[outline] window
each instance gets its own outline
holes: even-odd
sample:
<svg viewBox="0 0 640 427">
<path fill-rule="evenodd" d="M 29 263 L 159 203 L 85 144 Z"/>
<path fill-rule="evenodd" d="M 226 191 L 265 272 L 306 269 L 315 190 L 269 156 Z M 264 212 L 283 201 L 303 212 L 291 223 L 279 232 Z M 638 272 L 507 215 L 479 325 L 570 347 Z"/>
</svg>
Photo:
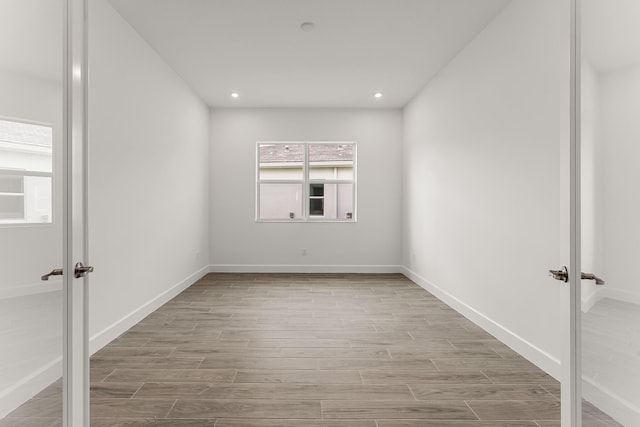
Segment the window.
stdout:
<svg viewBox="0 0 640 427">
<path fill-rule="evenodd" d="M 5 119 L 0 119 L 0 225 L 13 224 L 52 223 L 52 126 Z"/>
<path fill-rule="evenodd" d="M 261 221 L 321 221 L 354 222 L 356 218 L 355 214 L 356 196 L 356 143 L 350 142 L 258 142 L 257 150 L 256 220 Z"/>
</svg>

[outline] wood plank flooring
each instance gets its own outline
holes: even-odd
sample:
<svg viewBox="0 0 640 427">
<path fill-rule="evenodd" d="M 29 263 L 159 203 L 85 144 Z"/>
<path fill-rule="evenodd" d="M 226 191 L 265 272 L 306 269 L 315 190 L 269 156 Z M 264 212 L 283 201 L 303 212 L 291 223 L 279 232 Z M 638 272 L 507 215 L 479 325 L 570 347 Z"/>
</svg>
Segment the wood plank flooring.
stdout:
<svg viewBox="0 0 640 427">
<path fill-rule="evenodd" d="M 329 427 L 560 427 L 559 383 L 402 275 L 296 274 L 209 274 L 94 355 L 91 366 L 91 426 Z M 60 426 L 60 383 L 56 383 L 1 421 L 0 426 Z M 588 415 L 585 426 L 617 426 L 604 416 Z"/>
</svg>

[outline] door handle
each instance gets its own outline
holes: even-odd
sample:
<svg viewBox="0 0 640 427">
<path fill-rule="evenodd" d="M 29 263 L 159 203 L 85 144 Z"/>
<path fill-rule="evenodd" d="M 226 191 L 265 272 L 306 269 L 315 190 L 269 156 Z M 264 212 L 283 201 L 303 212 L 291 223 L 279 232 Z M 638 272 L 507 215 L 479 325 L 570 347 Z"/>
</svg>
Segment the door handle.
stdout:
<svg viewBox="0 0 640 427">
<path fill-rule="evenodd" d="M 566 266 L 564 266 L 559 270 L 549 270 L 549 275 L 553 277 L 554 279 L 559 280 L 564 282 L 568 282 L 569 278 L 568 270 Z M 604 285 L 605 281 L 592 273 L 581 273 L 581 280 L 595 280 L 596 285 Z"/>
<path fill-rule="evenodd" d="M 44 281 L 48 281 L 50 276 L 63 275 L 63 269 L 53 269 L 52 271 L 42 276 L 41 275 L 41 280 Z"/>
<path fill-rule="evenodd" d="M 595 284 L 598 285 L 604 285 L 605 283 L 605 281 L 594 274 L 592 273 L 581 273 L 581 279 L 586 280 L 595 280 Z"/>
<path fill-rule="evenodd" d="M 74 273 L 74 277 L 77 278 L 85 277 L 87 273 L 90 273 L 94 271 L 94 267 L 90 266 L 85 266 L 79 261 L 75 266 Z M 63 269 L 53 269 L 52 271 L 40 277 L 42 281 L 48 281 L 50 276 L 63 275 Z"/>
<path fill-rule="evenodd" d="M 85 277 L 87 273 L 90 273 L 94 271 L 94 267 L 90 266 L 85 266 L 80 262 L 78 262 L 75 266 L 74 273 L 74 277 L 77 278 Z"/>
<path fill-rule="evenodd" d="M 553 277 L 554 279 L 559 280 L 564 282 L 568 282 L 569 278 L 568 270 L 566 266 L 563 266 L 562 269 L 558 270 L 549 270 L 549 275 Z"/>
</svg>

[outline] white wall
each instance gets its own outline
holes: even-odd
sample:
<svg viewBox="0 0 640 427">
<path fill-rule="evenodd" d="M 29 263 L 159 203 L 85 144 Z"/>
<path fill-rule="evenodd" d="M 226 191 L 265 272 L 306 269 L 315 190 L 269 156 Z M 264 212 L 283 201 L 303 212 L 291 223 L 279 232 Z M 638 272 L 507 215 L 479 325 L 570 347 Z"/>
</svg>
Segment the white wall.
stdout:
<svg viewBox="0 0 640 427">
<path fill-rule="evenodd" d="M 402 114 L 401 110 L 322 110 L 256 109 L 252 110 L 212 109 L 211 114 L 211 263 L 216 270 L 255 271 L 388 271 L 388 266 L 400 265 L 401 231 L 401 160 Z M 358 223 L 255 223 L 256 141 L 297 141 L 354 141 L 358 143 L 358 162 L 357 169 L 358 191 Z M 306 249 L 307 255 L 303 257 L 301 249 Z"/>
<path fill-rule="evenodd" d="M 637 256 L 640 251 L 640 226 L 637 221 L 640 216 L 640 194 L 637 190 L 637 186 L 640 181 L 640 168 L 638 164 L 640 157 L 640 123 L 637 118 L 640 107 L 640 64 L 600 75 L 600 103 L 601 107 L 604 183 L 604 222 L 605 226 L 604 257 L 605 265 L 603 275 L 606 279 L 606 293 L 623 300 L 640 304 L 640 286 L 637 276 L 638 261 Z"/>
<path fill-rule="evenodd" d="M 604 204 L 602 189 L 603 181 L 602 158 L 603 160 L 599 90 L 599 75 L 588 62 L 583 62 L 581 70 L 581 253 L 582 271 L 604 276 L 604 226 L 603 222 Z M 583 311 L 588 311 L 597 300 L 598 293 L 601 289 L 592 281 L 582 281 L 581 296 L 583 303 Z"/>
<path fill-rule="evenodd" d="M 89 100 L 89 158 L 90 262 L 96 268 L 90 279 L 90 330 L 94 351 L 138 321 L 170 296 L 203 274 L 208 264 L 209 221 L 209 165 L 208 108 L 115 11 L 106 0 L 97 0 L 90 3 L 89 62 L 90 71 Z"/>
<path fill-rule="evenodd" d="M 561 163 L 559 157 L 569 125 L 564 119 L 568 111 L 568 9 L 558 0 L 515 0 L 431 82 L 405 109 L 404 177 L 405 201 L 403 261 L 409 275 L 552 374 L 558 376 L 561 351 L 561 284 L 548 277 L 547 270 L 565 263 L 561 251 Z"/>
</svg>

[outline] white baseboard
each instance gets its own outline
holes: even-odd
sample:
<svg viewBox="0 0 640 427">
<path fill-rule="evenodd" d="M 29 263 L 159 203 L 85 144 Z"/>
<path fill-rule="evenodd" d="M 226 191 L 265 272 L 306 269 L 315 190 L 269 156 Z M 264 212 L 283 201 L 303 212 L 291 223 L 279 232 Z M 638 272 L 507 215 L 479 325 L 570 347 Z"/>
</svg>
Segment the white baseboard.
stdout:
<svg viewBox="0 0 640 427">
<path fill-rule="evenodd" d="M 616 300 L 635 304 L 640 305 L 640 293 L 625 290 L 613 287 L 608 287 L 605 284 L 599 291 L 603 296 L 599 299 L 608 298 Z"/>
<path fill-rule="evenodd" d="M 587 299 L 582 302 L 582 311 L 587 312 L 600 301 L 606 298 L 629 303 L 640 305 L 640 293 L 610 287 L 604 286 L 600 287 Z"/>
<path fill-rule="evenodd" d="M 216 272 L 235 273 L 366 273 L 372 274 L 393 273 L 402 273 L 401 267 L 396 265 L 283 265 L 259 265 L 237 264 L 211 264 L 209 267 L 209 272 L 216 273 Z"/>
<path fill-rule="evenodd" d="M 586 313 L 592 309 L 598 302 L 604 298 L 603 293 L 604 288 L 598 288 L 586 299 L 582 300 L 581 307 L 582 313 Z"/>
<path fill-rule="evenodd" d="M 209 271 L 209 267 L 205 266 L 173 286 L 150 301 L 141 306 L 126 316 L 120 319 L 90 338 L 90 354 L 93 354 L 184 290 L 206 275 Z M 40 368 L 26 376 L 8 389 L 0 391 L 0 419 L 8 414 L 58 379 L 62 370 L 60 357 L 58 359 Z"/>
<path fill-rule="evenodd" d="M 402 267 L 402 273 L 420 286 L 437 297 L 458 312 L 495 337 L 515 351 L 553 377 L 559 380 L 561 376 L 561 367 L 559 359 L 542 350 L 526 340 L 462 301 L 419 275 L 406 267 Z"/>
<path fill-rule="evenodd" d="M 0 300 L 14 298 L 29 296 L 39 294 L 57 292 L 62 292 L 63 285 L 61 279 L 56 280 L 51 278 L 51 282 L 42 282 L 33 284 L 7 288 L 0 288 Z"/>
<path fill-rule="evenodd" d="M 90 354 L 93 354 L 105 346 L 110 342 L 135 325 L 147 316 L 203 277 L 209 272 L 209 267 L 205 266 L 146 303 L 122 318 L 90 337 Z"/>
<path fill-rule="evenodd" d="M 640 408 L 620 397 L 610 390 L 588 378 L 584 378 L 582 389 L 584 399 L 592 403 L 600 409 L 620 423 L 625 426 L 640 426 Z"/>
<path fill-rule="evenodd" d="M 640 426 L 640 408 L 618 395 L 613 391 L 603 386 L 590 378 L 584 378 L 582 389 L 584 398 L 612 417 L 618 422 L 626 426 Z M 640 305 L 640 294 L 624 290 L 613 288 L 606 285 L 599 288 L 586 300 L 582 302 L 582 311 L 587 312 L 603 299 L 611 299 Z"/>
<path fill-rule="evenodd" d="M 8 388 L 4 390 L 0 391 L 0 420 L 28 400 L 60 378 L 62 370 L 62 356 L 51 362 L 33 372 Z"/>
</svg>

